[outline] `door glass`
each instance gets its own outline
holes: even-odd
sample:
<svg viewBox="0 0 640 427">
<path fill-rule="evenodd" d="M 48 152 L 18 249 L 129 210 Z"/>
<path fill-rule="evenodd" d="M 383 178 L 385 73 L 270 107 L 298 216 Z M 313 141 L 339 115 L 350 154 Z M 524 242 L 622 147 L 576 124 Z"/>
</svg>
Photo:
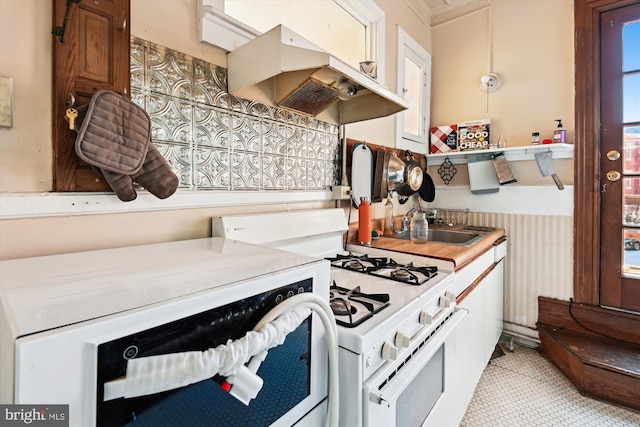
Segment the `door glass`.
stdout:
<svg viewBox="0 0 640 427">
<path fill-rule="evenodd" d="M 623 125 L 623 207 L 622 211 L 623 219 L 624 262 L 622 270 L 625 277 L 640 278 L 640 128 L 637 124 L 640 120 L 640 47 L 640 22 L 628 23 L 623 28 L 623 123 L 634 125 Z"/>
<path fill-rule="evenodd" d="M 623 115 L 623 120 L 625 123 L 636 122 L 640 121 L 640 73 L 635 74 L 625 75 L 623 78 L 623 92 L 625 96 Z M 640 53 L 636 56 L 640 57 Z M 639 52 L 640 48 L 638 48 Z"/>
<path fill-rule="evenodd" d="M 404 112 L 404 132 L 409 134 L 418 136 L 418 138 L 422 138 L 422 128 L 421 124 L 422 110 L 421 106 L 422 94 L 422 67 L 408 57 L 405 57 L 405 88 L 407 88 L 404 98 L 409 102 L 410 106 L 408 110 Z"/>
</svg>

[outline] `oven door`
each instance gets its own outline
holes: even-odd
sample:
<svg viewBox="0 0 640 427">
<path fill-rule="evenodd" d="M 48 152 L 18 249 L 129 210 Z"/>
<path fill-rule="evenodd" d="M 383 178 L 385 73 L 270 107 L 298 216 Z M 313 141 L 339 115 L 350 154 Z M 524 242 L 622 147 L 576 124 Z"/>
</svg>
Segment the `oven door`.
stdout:
<svg viewBox="0 0 640 427">
<path fill-rule="evenodd" d="M 364 385 L 364 421 L 366 426 L 403 427 L 416 427 L 424 425 L 435 405 L 450 391 L 454 389 L 453 381 L 455 373 L 453 362 L 454 333 L 457 326 L 467 314 L 466 310 L 456 308 L 445 320 L 441 320 L 436 326 L 420 332 L 412 339 L 413 344 L 400 354 L 397 360 L 388 366 L 384 366 L 368 379 Z"/>
<path fill-rule="evenodd" d="M 156 393 L 134 397 L 108 396 L 114 388 L 121 391 L 125 388 L 128 359 L 146 358 L 143 363 L 149 363 L 149 372 L 145 372 L 142 387 L 148 382 L 165 382 L 174 368 L 166 366 L 161 360 L 177 359 L 176 366 L 182 373 L 175 379 L 183 382 L 185 377 L 202 377 L 196 370 L 208 371 L 207 365 L 218 365 L 206 358 L 207 350 L 216 348 L 229 350 L 233 342 L 242 338 L 243 344 L 215 359 L 220 362 L 246 354 L 252 346 L 248 344 L 247 333 L 279 301 L 300 292 L 312 292 L 312 279 L 307 279 L 278 289 L 249 297 L 153 328 L 100 344 L 98 350 L 97 425 L 101 427 L 142 426 L 219 426 L 237 425 L 270 426 L 278 422 L 287 425 L 298 418 L 291 419 L 292 410 L 311 395 L 311 370 L 317 361 L 311 359 L 313 314 L 306 318 L 297 328 L 286 335 L 283 343 L 260 355 L 264 360 L 260 362 L 255 376 L 244 370 L 238 384 L 219 375 L 184 386 Z M 260 389 L 254 400 L 247 397 Z M 240 400 L 234 396 L 237 387 L 240 391 Z M 198 362 L 188 363 L 193 354 Z"/>
</svg>

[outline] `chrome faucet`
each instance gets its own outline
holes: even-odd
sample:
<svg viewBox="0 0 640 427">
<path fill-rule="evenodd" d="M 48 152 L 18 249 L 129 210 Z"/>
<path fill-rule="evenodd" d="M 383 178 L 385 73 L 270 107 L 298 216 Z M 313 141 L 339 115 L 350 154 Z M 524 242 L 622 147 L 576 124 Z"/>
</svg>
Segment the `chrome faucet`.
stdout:
<svg viewBox="0 0 640 427">
<path fill-rule="evenodd" d="M 410 221 L 408 216 L 412 214 L 419 209 L 418 208 L 417 206 L 413 206 L 408 212 L 403 215 L 402 220 L 402 228 L 401 232 L 405 232 L 409 230 L 409 225 Z"/>
</svg>

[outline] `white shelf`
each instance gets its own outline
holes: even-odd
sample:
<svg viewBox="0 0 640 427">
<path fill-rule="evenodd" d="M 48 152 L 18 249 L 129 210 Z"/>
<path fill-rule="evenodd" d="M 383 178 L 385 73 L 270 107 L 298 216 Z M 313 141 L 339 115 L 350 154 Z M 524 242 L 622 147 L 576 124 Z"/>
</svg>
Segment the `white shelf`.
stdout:
<svg viewBox="0 0 640 427">
<path fill-rule="evenodd" d="M 553 159 L 573 158 L 574 150 L 574 145 L 565 143 L 554 143 L 550 144 L 544 144 L 502 148 L 497 148 L 485 150 L 477 150 L 457 152 L 430 154 L 426 156 L 428 164 L 433 165 L 433 161 L 443 161 L 447 156 L 452 164 L 462 164 L 467 163 L 470 157 L 492 155 L 499 153 L 503 153 L 507 161 L 516 161 L 535 160 L 534 154 L 541 152 L 552 152 Z"/>
</svg>

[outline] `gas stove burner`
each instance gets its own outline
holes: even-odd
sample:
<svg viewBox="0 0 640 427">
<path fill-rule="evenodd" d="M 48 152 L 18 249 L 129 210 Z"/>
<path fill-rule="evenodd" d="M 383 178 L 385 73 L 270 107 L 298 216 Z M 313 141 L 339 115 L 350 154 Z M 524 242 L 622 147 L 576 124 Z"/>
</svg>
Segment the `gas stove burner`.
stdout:
<svg viewBox="0 0 640 427">
<path fill-rule="evenodd" d="M 348 299 L 340 297 L 333 297 L 330 301 L 330 305 L 332 312 L 336 315 L 346 316 L 350 316 L 356 313 L 357 309 L 350 304 Z"/>
<path fill-rule="evenodd" d="M 412 277 L 416 277 L 410 271 L 404 268 L 399 268 L 389 274 L 392 278 L 397 279 L 402 281 L 407 280 Z"/>
<path fill-rule="evenodd" d="M 330 261 L 332 266 L 354 271 L 366 273 L 372 268 L 378 267 L 387 263 L 387 258 L 381 257 L 370 257 L 366 254 L 362 255 L 357 255 L 350 253 L 347 255 L 337 254 L 335 258 L 326 257 L 326 259 Z"/>
<path fill-rule="evenodd" d="M 340 295 L 342 294 L 339 292 L 334 292 L 332 287 L 330 293 L 330 305 L 332 310 L 335 315 L 340 315 L 349 316 L 350 321 L 352 319 L 352 315 L 357 313 L 357 308 L 351 305 L 349 301 L 351 295 L 355 292 L 360 293 L 360 288 L 359 286 L 352 290 L 348 290 L 344 296 L 337 296 L 336 293 Z M 335 286 L 335 280 L 334 283 Z"/>
<path fill-rule="evenodd" d="M 344 326 L 350 328 L 356 327 L 389 305 L 389 294 L 368 294 L 360 292 L 360 286 L 350 290 L 339 286 L 334 281 L 330 289 L 330 304 L 338 325 Z"/>
<path fill-rule="evenodd" d="M 414 266 L 412 262 L 405 264 L 398 263 L 391 258 L 386 265 L 370 270 L 368 274 L 390 279 L 412 285 L 421 285 L 436 275 L 438 270 L 436 266 Z"/>
</svg>

